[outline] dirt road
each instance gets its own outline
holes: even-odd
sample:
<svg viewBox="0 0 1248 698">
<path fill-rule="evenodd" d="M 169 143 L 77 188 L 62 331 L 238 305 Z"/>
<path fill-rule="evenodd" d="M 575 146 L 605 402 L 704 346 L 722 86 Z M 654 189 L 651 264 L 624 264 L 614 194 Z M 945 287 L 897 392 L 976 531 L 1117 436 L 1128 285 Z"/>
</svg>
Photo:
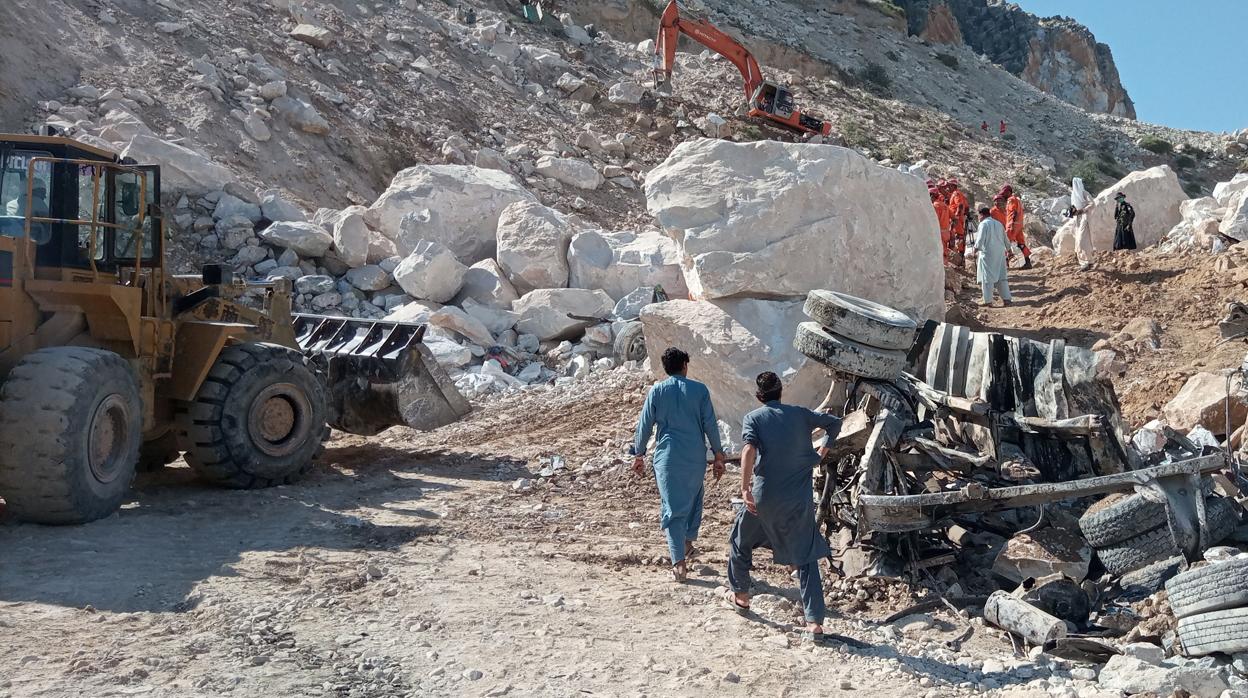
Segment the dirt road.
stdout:
<svg viewBox="0 0 1248 698">
<path fill-rule="evenodd" d="M 86 526 L 62 528 L 15 525 L 0 527 L 0 696 L 94 696 L 793 695 L 961 695 L 985 689 L 1075 686 L 1065 668 L 1012 658 L 1009 643 L 976 622 L 971 641 L 953 651 L 943 641 L 963 635 L 967 622 L 948 613 L 909 617 L 887 626 L 872 622 L 915 600 L 910 589 L 900 584 L 830 582 L 830 630 L 865 642 L 866 648 L 803 645 L 791 631 L 800 620 L 794 579 L 763 563 L 754 616 L 741 618 L 720 603 L 731 482 L 711 486 L 700 554 L 691 583 L 677 586 L 666 578 L 653 483 L 621 473 L 619 449 L 644 390 L 644 377 L 615 373 L 572 391 L 513 396 L 453 427 L 416 438 L 396 430 L 370 440 L 343 436 L 332 441 L 323 464 L 302 484 L 261 491 L 235 492 L 204 488 L 182 464 L 139 479 L 133 500 L 117 515 Z"/>
</svg>

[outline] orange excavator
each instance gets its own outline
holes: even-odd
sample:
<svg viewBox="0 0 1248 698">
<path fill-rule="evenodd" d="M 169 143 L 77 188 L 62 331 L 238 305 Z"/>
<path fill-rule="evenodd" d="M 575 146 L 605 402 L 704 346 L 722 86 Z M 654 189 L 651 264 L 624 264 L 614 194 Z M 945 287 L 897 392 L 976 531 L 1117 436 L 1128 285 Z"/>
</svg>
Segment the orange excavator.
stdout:
<svg viewBox="0 0 1248 698">
<path fill-rule="evenodd" d="M 826 136 L 831 133 L 831 124 L 802 112 L 795 107 L 791 91 L 786 87 L 764 79 L 758 62 L 746 48 L 703 18 L 691 16 L 687 11 L 682 17 L 682 6 L 675 0 L 670 0 L 662 15 L 655 47 L 655 86 L 660 91 L 667 91 L 671 79 L 679 35 L 684 34 L 728 59 L 739 69 L 743 78 L 749 116 L 766 119 L 795 131 L 808 134 Z"/>
</svg>

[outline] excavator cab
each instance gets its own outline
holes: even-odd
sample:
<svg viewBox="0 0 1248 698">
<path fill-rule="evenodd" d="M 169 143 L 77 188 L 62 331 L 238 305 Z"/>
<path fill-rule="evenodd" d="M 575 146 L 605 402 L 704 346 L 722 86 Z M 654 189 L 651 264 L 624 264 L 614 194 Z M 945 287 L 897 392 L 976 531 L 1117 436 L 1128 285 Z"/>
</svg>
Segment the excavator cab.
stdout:
<svg viewBox="0 0 1248 698">
<path fill-rule="evenodd" d="M 762 83 L 758 88 L 752 101 L 752 109 L 757 109 L 769 115 L 787 119 L 791 118 L 795 110 L 795 107 L 791 91 L 786 87 L 768 81 Z"/>
</svg>

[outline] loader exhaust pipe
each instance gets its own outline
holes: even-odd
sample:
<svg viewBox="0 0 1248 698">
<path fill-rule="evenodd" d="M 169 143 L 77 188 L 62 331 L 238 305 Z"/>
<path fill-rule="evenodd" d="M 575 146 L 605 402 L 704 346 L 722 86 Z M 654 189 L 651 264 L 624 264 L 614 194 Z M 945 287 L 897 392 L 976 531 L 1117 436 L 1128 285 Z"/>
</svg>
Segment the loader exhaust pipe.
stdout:
<svg viewBox="0 0 1248 698">
<path fill-rule="evenodd" d="M 317 368 L 330 394 L 331 426 L 344 432 L 362 435 L 374 435 L 392 426 L 406 426 L 419 430 L 429 430 L 455 422 L 472 410 L 446 373 L 422 342 L 427 327 L 423 324 L 302 314 L 293 314 L 294 328 L 299 347 Z"/>
</svg>

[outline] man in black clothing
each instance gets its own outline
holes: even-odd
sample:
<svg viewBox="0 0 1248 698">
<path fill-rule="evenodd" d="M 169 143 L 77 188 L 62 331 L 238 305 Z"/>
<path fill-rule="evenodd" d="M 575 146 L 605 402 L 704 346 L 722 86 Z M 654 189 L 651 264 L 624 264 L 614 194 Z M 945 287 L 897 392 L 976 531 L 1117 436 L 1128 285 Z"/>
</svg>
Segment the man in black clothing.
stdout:
<svg viewBox="0 0 1248 698">
<path fill-rule="evenodd" d="M 1116 204 L 1115 214 L 1116 226 L 1113 250 L 1121 250 L 1125 249 L 1134 250 L 1137 246 L 1134 234 L 1133 225 L 1135 214 L 1133 206 L 1126 201 L 1125 193 L 1120 192 L 1115 195 Z"/>
</svg>

